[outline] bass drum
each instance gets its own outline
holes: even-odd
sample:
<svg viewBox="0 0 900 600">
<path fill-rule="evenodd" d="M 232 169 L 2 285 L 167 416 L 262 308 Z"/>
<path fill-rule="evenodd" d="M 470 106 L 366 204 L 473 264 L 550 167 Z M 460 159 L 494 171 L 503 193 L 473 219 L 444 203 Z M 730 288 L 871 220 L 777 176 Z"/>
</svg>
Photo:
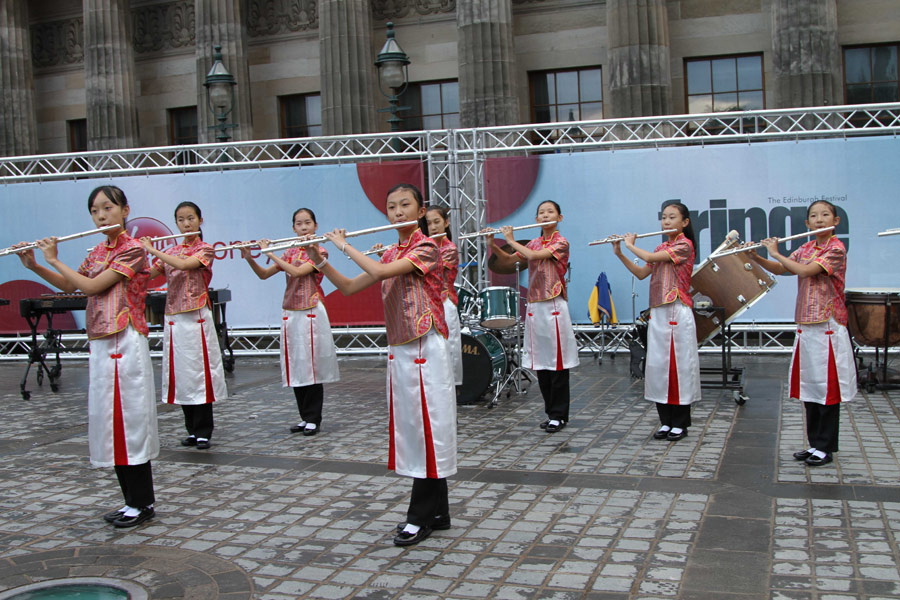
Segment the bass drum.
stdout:
<svg viewBox="0 0 900 600">
<path fill-rule="evenodd" d="M 900 288 L 847 288 L 845 293 L 848 316 L 848 328 L 852 337 L 859 345 L 876 347 L 897 346 L 900 342 Z"/>
<path fill-rule="evenodd" d="M 457 404 L 470 404 L 479 401 L 485 393 L 495 382 L 505 375 L 507 365 L 507 361 L 502 344 L 492 333 L 480 330 L 464 330 L 461 336 L 461 344 L 463 367 L 463 384 L 457 387 Z"/>
</svg>

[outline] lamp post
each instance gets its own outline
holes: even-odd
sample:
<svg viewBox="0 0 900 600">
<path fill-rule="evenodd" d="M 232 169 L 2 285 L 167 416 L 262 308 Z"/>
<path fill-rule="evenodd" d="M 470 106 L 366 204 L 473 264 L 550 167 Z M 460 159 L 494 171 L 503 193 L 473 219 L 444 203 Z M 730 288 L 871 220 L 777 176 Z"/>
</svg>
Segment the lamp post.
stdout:
<svg viewBox="0 0 900 600">
<path fill-rule="evenodd" d="M 227 69 L 222 61 L 221 45 L 215 45 L 214 49 L 213 64 L 205 79 L 204 85 L 207 91 L 208 108 L 212 112 L 218 123 L 209 127 L 216 130 L 216 142 L 225 142 L 230 141 L 229 129 L 239 127 L 233 123 L 226 123 L 228 116 L 232 111 L 234 106 L 234 88 L 236 81 L 234 77 Z"/>
<path fill-rule="evenodd" d="M 390 104 L 389 108 L 378 109 L 378 112 L 389 112 L 391 115 L 388 121 L 390 123 L 392 132 L 400 131 L 402 120 L 397 113 L 401 111 L 411 110 L 409 106 L 399 106 L 399 98 L 405 91 L 408 85 L 408 66 L 410 62 L 408 55 L 403 51 L 395 39 L 392 21 L 387 23 L 386 41 L 375 61 L 375 65 L 378 71 L 379 85 L 379 90 L 388 100 Z M 389 89 L 391 93 L 385 92 L 385 86 Z"/>
</svg>

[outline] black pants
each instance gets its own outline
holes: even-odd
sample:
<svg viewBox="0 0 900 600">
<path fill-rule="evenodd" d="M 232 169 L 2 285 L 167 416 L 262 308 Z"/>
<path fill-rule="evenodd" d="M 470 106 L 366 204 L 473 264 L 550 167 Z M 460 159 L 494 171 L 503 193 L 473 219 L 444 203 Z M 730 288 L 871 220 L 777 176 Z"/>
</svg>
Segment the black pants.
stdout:
<svg viewBox="0 0 900 600">
<path fill-rule="evenodd" d="M 323 384 L 314 384 L 309 386 L 293 387 L 293 389 L 301 419 L 308 423 L 315 423 L 318 427 L 321 423 L 324 392 Z"/>
<path fill-rule="evenodd" d="M 823 452 L 832 453 L 838 451 L 839 438 L 840 404 L 823 405 L 812 402 L 804 402 L 807 424 L 807 434 L 809 446 Z"/>
<path fill-rule="evenodd" d="M 114 467 L 126 505 L 133 508 L 145 508 L 155 503 L 155 498 L 153 485 L 151 463 L 149 461 L 139 465 L 128 465 L 122 466 L 118 465 Z"/>
<path fill-rule="evenodd" d="M 183 411 L 185 424 L 186 429 L 189 435 L 204 439 L 211 439 L 211 435 L 214 427 L 213 412 L 213 403 L 209 403 L 198 405 L 181 405 Z"/>
<path fill-rule="evenodd" d="M 549 420 L 558 420 L 568 422 L 569 418 L 570 397 L 569 370 L 565 369 L 559 371 L 541 370 L 536 371 L 539 387 L 545 403 L 545 411 Z"/>
<path fill-rule="evenodd" d="M 661 426 L 668 426 L 671 428 L 686 429 L 691 426 L 690 405 L 674 405 L 662 403 L 655 403 L 658 411 Z"/>
<path fill-rule="evenodd" d="M 446 478 L 437 479 L 419 478 L 414 478 L 410 503 L 407 514 L 407 522 L 421 527 L 426 525 L 430 526 L 436 517 L 449 517 L 448 487 Z"/>
</svg>

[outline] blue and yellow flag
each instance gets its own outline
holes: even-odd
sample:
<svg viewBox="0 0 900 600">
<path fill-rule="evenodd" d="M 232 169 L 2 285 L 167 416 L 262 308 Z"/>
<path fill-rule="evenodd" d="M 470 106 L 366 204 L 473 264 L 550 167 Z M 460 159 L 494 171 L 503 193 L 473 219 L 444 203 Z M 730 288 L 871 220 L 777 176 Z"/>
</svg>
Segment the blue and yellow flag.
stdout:
<svg viewBox="0 0 900 600">
<path fill-rule="evenodd" d="M 608 323 L 614 325 L 618 323 L 617 319 L 614 304 L 611 296 L 611 292 L 607 277 L 605 272 L 601 272 L 589 298 L 589 314 L 591 321 L 595 325 L 606 319 Z"/>
</svg>

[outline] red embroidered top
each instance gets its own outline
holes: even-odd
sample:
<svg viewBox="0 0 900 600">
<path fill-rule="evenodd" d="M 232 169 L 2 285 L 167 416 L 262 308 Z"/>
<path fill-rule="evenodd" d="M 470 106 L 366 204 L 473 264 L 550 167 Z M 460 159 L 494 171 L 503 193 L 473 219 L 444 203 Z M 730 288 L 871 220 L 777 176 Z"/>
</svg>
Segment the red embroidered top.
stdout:
<svg viewBox="0 0 900 600">
<path fill-rule="evenodd" d="M 316 306 L 324 295 L 321 285 L 323 274 L 315 270 L 311 273 L 301 277 L 294 277 L 286 274 L 286 288 L 283 303 L 283 310 L 307 310 Z M 312 260 L 308 255 L 305 248 L 289 248 L 280 258 L 291 265 L 297 266 L 307 263 L 314 264 Z M 323 258 L 327 258 L 328 252 L 324 247 L 320 247 L 320 252 Z"/>
<path fill-rule="evenodd" d="M 88 296 L 86 310 L 86 326 L 88 339 L 97 339 L 117 333 L 125 329 L 130 322 L 137 331 L 146 336 L 149 332 L 145 316 L 145 303 L 149 270 L 146 254 L 140 242 L 123 231 L 116 238 L 111 247 L 107 239 L 93 248 L 78 269 L 79 273 L 93 279 L 109 268 L 125 277 L 98 295 Z"/>
<path fill-rule="evenodd" d="M 202 266 L 196 269 L 183 270 L 175 268 L 159 259 L 153 260 L 153 269 L 161 268 L 165 271 L 167 288 L 165 314 L 177 314 L 197 310 L 209 304 L 208 289 L 212 276 L 212 265 L 214 257 L 214 248 L 209 244 L 202 241 L 198 237 L 190 245 L 180 244 L 166 248 L 163 252 L 168 255 L 178 257 L 183 259 L 191 257 L 197 258 Z"/>
<path fill-rule="evenodd" d="M 795 321 L 800 324 L 825 322 L 832 317 L 839 323 L 846 326 L 848 319 L 844 296 L 846 269 L 846 248 L 838 238 L 832 235 L 823 246 L 818 246 L 815 239 L 804 244 L 792 253 L 789 258 L 801 264 L 817 263 L 825 270 L 814 276 L 798 278 L 798 292 L 795 313 Z"/>
<path fill-rule="evenodd" d="M 682 232 L 673 241 L 667 240 L 655 248 L 654 252 L 664 251 L 671 257 L 672 261 L 668 261 L 649 263 L 652 269 L 651 276 L 649 298 L 650 307 L 656 307 L 679 300 L 688 307 L 692 307 L 691 284 L 691 275 L 693 270 L 695 257 L 695 250 L 692 243 Z"/>
<path fill-rule="evenodd" d="M 559 296 L 567 300 L 567 291 L 564 277 L 568 268 L 569 250 L 569 242 L 556 230 L 553 234 L 548 240 L 541 236 L 531 240 L 525 247 L 535 251 L 549 249 L 552 254 L 551 258 L 528 261 L 529 279 L 527 298 L 528 303 L 549 300 Z"/>
<path fill-rule="evenodd" d="M 398 260 L 408 259 L 416 267 L 412 272 L 382 280 L 382 297 L 384 305 L 387 337 L 389 345 L 402 345 L 425 335 L 433 327 L 446 338 L 448 334 L 441 298 L 443 283 L 441 254 L 435 242 L 417 229 L 405 243 L 390 246 L 380 260 L 385 264 Z"/>
<path fill-rule="evenodd" d="M 458 298 L 454 283 L 457 277 L 458 272 L 459 258 L 457 246 L 445 236 L 437 242 L 439 247 L 441 256 L 443 263 L 443 288 L 441 296 L 442 301 L 449 298 L 454 305 L 458 305 Z"/>
</svg>

